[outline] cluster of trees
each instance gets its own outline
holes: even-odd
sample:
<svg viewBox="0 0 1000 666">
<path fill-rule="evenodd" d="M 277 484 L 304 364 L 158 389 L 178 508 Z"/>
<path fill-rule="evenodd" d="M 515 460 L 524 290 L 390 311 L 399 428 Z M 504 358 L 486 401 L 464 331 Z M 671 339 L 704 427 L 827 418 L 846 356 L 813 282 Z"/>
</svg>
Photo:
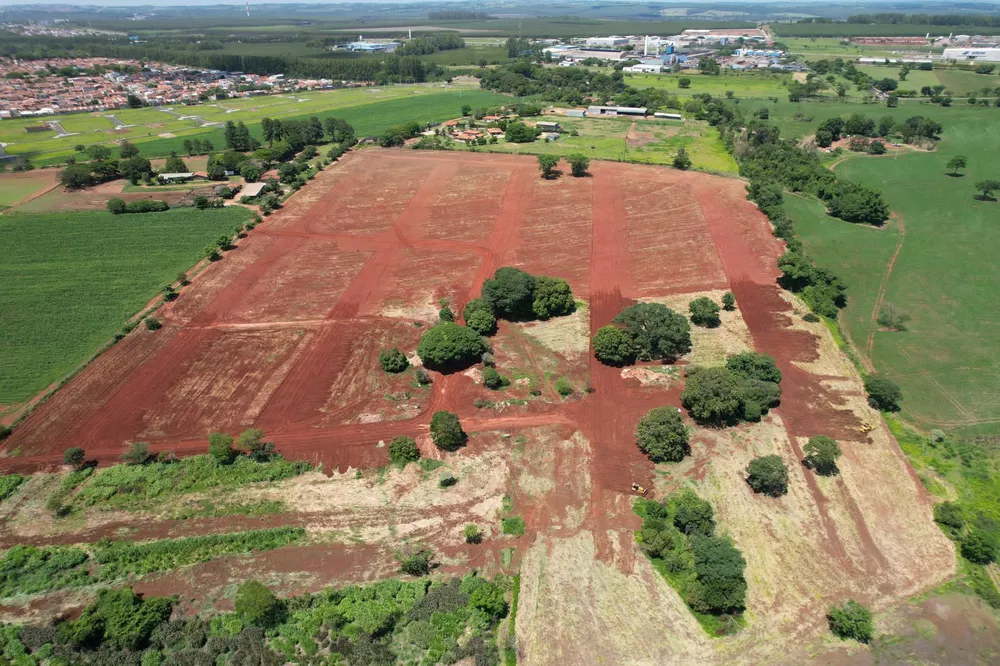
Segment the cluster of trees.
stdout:
<svg viewBox="0 0 1000 666">
<path fill-rule="evenodd" d="M 838 277 L 826 268 L 816 266 L 812 260 L 804 254 L 796 242 L 797 249 L 788 249 L 778 260 L 778 267 L 782 274 L 778 281 L 781 286 L 800 295 L 813 312 L 827 317 L 836 318 L 841 308 L 847 305 L 846 286 Z"/>
<path fill-rule="evenodd" d="M 757 421 L 780 401 L 781 390 L 779 386 L 781 374 L 772 357 L 754 352 L 745 352 L 728 357 L 724 367 L 709 367 L 691 366 L 686 370 L 687 381 L 681 397 L 682 404 L 697 422 L 712 425 L 728 425 L 743 421 Z"/>
<path fill-rule="evenodd" d="M 690 326 L 686 318 L 662 304 L 654 303 L 639 303 L 625 309 L 617 315 L 612 324 L 603 327 L 596 332 L 593 339 L 594 355 L 603 363 L 614 366 L 631 364 L 637 359 L 642 361 L 661 360 L 670 363 L 691 350 Z"/>
<path fill-rule="evenodd" d="M 228 149 L 240 152 L 246 152 L 255 150 L 260 147 L 259 141 L 250 135 L 249 130 L 243 121 L 226 121 L 224 130 L 225 144 Z"/>
<path fill-rule="evenodd" d="M 838 117 L 831 118 L 821 123 L 816 130 L 816 143 L 821 147 L 827 147 L 844 136 L 880 137 L 885 138 L 898 134 L 908 143 L 918 139 L 937 140 L 943 128 L 941 124 L 933 120 L 920 116 L 913 116 L 898 124 L 891 116 L 884 116 L 877 121 L 856 113 L 845 119 Z"/>
<path fill-rule="evenodd" d="M 636 509 L 643 517 L 643 524 L 639 534 L 641 548 L 649 557 L 662 563 L 668 579 L 688 605 L 697 612 L 715 615 L 736 615 L 744 611 L 747 586 L 744 574 L 746 563 L 742 555 L 729 538 L 715 534 L 715 523 L 712 507 L 688 488 L 668 498 L 665 504 L 643 499 L 637 500 Z"/>
<path fill-rule="evenodd" d="M 158 212 L 162 212 L 169 209 L 169 205 L 164 201 L 160 200 L 142 199 L 126 202 L 120 198 L 116 197 L 108 200 L 106 205 L 109 212 L 116 215 L 123 214 Z"/>
<path fill-rule="evenodd" d="M 934 519 L 948 536 L 959 544 L 959 551 L 963 557 L 975 564 L 986 565 L 996 562 L 998 549 L 1000 549 L 1000 528 L 993 519 L 981 513 L 974 515 L 970 521 L 966 516 L 966 509 L 959 502 L 947 501 L 934 505 Z M 989 603 L 995 608 L 1000 606 L 1000 597 Z"/>
<path fill-rule="evenodd" d="M 465 40 L 456 32 L 446 32 L 423 37 L 414 38 L 407 41 L 394 52 L 399 56 L 412 56 L 429 55 L 441 51 L 465 48 Z"/>
<path fill-rule="evenodd" d="M 502 267 L 496 270 L 493 277 L 484 281 L 481 294 L 482 304 L 477 304 L 473 314 L 482 309 L 482 305 L 487 305 L 494 317 L 513 321 L 546 320 L 552 317 L 568 315 L 575 311 L 575 301 L 568 283 L 560 278 L 545 276 L 534 276 L 518 269 L 510 267 Z M 470 308 L 467 304 L 465 312 Z"/>
<path fill-rule="evenodd" d="M 479 72 L 480 84 L 483 89 L 523 96 L 538 95 L 547 100 L 558 101 L 575 105 L 582 104 L 585 97 L 594 97 L 604 101 L 626 91 L 623 74 L 618 70 L 610 74 L 596 73 L 580 68 L 548 68 L 523 60 Z"/>
<path fill-rule="evenodd" d="M 379 136 L 379 145 L 383 147 L 390 147 L 403 145 L 407 139 L 413 138 L 419 135 L 423 129 L 421 125 L 414 120 L 405 124 L 393 127 L 386 130 Z"/>
<path fill-rule="evenodd" d="M 846 23 L 857 24 L 893 24 L 916 25 L 994 27 L 1000 27 L 1000 17 L 994 15 L 980 14 L 930 15 L 924 14 L 883 13 L 875 13 L 871 14 L 859 14 L 850 16 L 846 19 Z"/>
<path fill-rule="evenodd" d="M 124 177 L 134 184 L 142 180 L 150 182 L 154 173 L 150 161 L 140 156 L 138 148 L 130 141 L 122 141 L 119 149 L 120 159 L 113 158 L 111 147 L 100 144 L 93 144 L 89 146 L 77 145 L 76 149 L 78 153 L 88 157 L 90 161 L 80 162 L 74 157 L 69 157 L 66 168 L 59 173 L 60 183 L 68 189 L 75 190 Z"/>
</svg>

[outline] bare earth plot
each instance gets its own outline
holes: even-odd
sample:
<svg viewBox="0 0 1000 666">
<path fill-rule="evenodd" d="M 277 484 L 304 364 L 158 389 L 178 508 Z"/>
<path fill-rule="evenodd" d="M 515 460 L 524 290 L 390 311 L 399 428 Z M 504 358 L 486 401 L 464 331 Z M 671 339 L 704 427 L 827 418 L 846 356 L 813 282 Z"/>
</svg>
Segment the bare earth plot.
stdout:
<svg viewBox="0 0 1000 666">
<path fill-rule="evenodd" d="M 149 441 L 156 450 L 201 454 L 209 431 L 262 427 L 286 456 L 322 463 L 325 471 L 378 467 L 389 462 L 384 442 L 399 434 L 415 435 L 425 456 L 442 458 L 461 480 L 448 494 L 437 488 L 436 473 L 389 472 L 382 484 L 371 474 L 308 475 L 272 488 L 245 491 L 284 499 L 291 512 L 267 517 L 266 524 L 304 524 L 316 542 L 243 559 L 212 562 L 144 583 L 146 591 L 181 590 L 190 603 L 220 600 L 227 581 L 254 573 L 290 592 L 393 574 L 392 547 L 405 540 L 425 542 L 441 555 L 445 570 L 521 571 L 522 587 L 516 629 L 519 664 L 802 663 L 823 649 L 824 615 L 831 604 L 852 597 L 881 609 L 941 582 L 955 570 L 953 546 L 932 522 L 930 500 L 886 430 L 860 435 L 860 422 L 877 418 L 864 403 L 860 381 L 821 326 L 803 323 L 794 302 L 775 286 L 775 257 L 782 251 L 763 216 L 745 200 L 743 182 L 646 166 L 594 163 L 591 178 L 540 180 L 534 159 L 497 155 L 368 150 L 352 154 L 322 174 L 218 263 L 203 272 L 164 313 L 161 331 L 137 331 L 102 357 L 23 423 L 4 445 L 6 470 L 31 470 L 57 465 L 67 441 L 103 462 L 115 460 L 128 440 Z M 715 332 L 696 331 L 693 361 L 718 364 L 726 353 L 750 347 L 775 355 L 784 374 L 782 405 L 760 424 L 695 433 L 692 459 L 656 470 L 634 445 L 635 424 L 650 407 L 679 403 L 682 374 L 656 376 L 599 365 L 588 352 L 588 335 L 638 299 L 664 301 L 682 310 L 693 296 L 732 289 L 740 306 Z M 629 486 L 634 481 L 664 492 L 688 482 L 713 501 L 723 531 L 731 534 L 747 560 L 749 626 L 734 638 L 711 640 L 637 547 Z M 543 324 L 503 324 L 493 341 L 500 370 L 517 381 L 503 393 L 489 392 L 477 382 L 477 371 L 434 376 L 431 388 L 417 388 L 410 373 L 390 377 L 378 369 L 377 352 L 394 344 L 410 353 L 445 298 L 457 312 L 503 264 L 566 278 L 586 306 L 574 316 Z M 90 541 L 128 526 L 139 536 L 230 530 L 244 518 L 182 522 L 155 516 L 136 525 L 134 516 L 111 514 L 88 523 L 86 530 L 41 537 L 32 521 L 13 519 L 0 532 L 0 540 Z M 792 475 L 790 494 L 777 500 L 752 495 L 742 477 L 749 458 L 772 451 L 787 459 Z M 804 440 L 818 433 L 837 437 L 845 451 L 839 478 L 819 479 L 799 466 Z M 472 439 L 462 452 L 441 456 L 426 436 L 432 412 L 455 410 Z M 488 526 L 482 547 L 462 543 L 461 526 L 472 521 Z M 528 530 L 520 539 L 500 535 L 499 519 L 522 515 Z M 577 390 L 563 400 L 552 386 L 561 375 Z"/>
</svg>

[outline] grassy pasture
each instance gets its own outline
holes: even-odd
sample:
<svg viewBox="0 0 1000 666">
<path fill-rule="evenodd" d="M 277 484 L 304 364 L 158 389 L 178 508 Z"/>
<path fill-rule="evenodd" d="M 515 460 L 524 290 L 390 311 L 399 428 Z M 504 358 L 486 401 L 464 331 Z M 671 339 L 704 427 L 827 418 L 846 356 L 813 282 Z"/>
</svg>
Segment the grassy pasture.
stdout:
<svg viewBox="0 0 1000 666">
<path fill-rule="evenodd" d="M 983 87 L 997 88 L 1000 84 L 1000 76 L 994 75 L 983 75 L 968 71 L 954 70 L 938 70 L 936 73 L 941 85 L 945 85 L 950 94 L 957 96 L 978 95 Z"/>
<path fill-rule="evenodd" d="M 791 80 L 791 75 L 760 72 L 735 73 L 724 70 L 724 73 L 717 76 L 686 72 L 678 74 L 625 74 L 625 80 L 627 84 L 639 89 L 652 88 L 665 89 L 680 96 L 689 97 L 698 93 L 708 93 L 716 97 L 723 97 L 730 90 L 736 98 L 767 98 L 775 96 L 782 98 L 787 97 L 787 81 Z M 682 89 L 677 86 L 680 78 L 690 78 L 690 88 Z"/>
<path fill-rule="evenodd" d="M 63 376 L 95 350 L 179 273 L 193 265 L 202 255 L 202 247 L 249 218 L 249 211 L 240 207 L 202 211 L 188 209 L 138 215 L 115 216 L 104 212 L 45 214 L 10 214 L 0 217 L 0 246 L 5 247 L 5 259 L 0 266 L 0 335 L 0 404 L 21 403 Z"/>
<path fill-rule="evenodd" d="M 789 197 L 789 210 L 796 222 L 798 233 L 817 262 L 834 270 L 849 284 L 849 304 L 840 317 L 859 350 L 877 368 L 902 386 L 904 417 L 922 428 L 941 428 L 965 435 L 996 434 L 1000 420 L 1000 340 L 993 333 L 1000 316 L 1000 305 L 992 295 L 1000 273 L 995 257 L 1000 250 L 1000 203 L 975 200 L 974 181 L 998 177 L 994 157 L 1000 146 L 1000 125 L 988 121 L 995 110 L 959 106 L 948 108 L 913 103 L 902 109 L 871 108 L 874 116 L 890 113 L 898 118 L 919 113 L 944 123 L 945 129 L 939 149 L 933 153 L 907 152 L 895 157 L 852 157 L 836 167 L 839 175 L 880 188 L 893 211 L 901 217 L 906 236 L 886 285 L 884 301 L 900 307 L 912 317 L 907 332 L 872 331 L 872 314 L 882 277 L 899 239 L 900 225 L 897 219 L 880 231 L 847 224 L 825 215 L 818 204 Z M 955 179 L 945 175 L 947 160 L 959 154 L 969 157 L 967 175 Z M 840 104 L 827 107 L 865 112 L 864 106 Z M 829 114 L 816 114 L 813 126 Z"/>
<path fill-rule="evenodd" d="M 0 210 L 16 203 L 41 190 L 54 182 L 54 173 L 36 172 L 0 174 Z"/>
<path fill-rule="evenodd" d="M 899 89 L 909 89 L 919 91 L 922 86 L 933 86 L 941 84 L 935 71 L 926 71 L 914 69 L 909 72 L 905 80 L 901 81 L 899 79 L 900 67 L 896 66 L 860 66 L 859 69 L 873 78 L 877 80 L 884 78 L 890 78 L 899 81 L 899 85 Z"/>
</svg>

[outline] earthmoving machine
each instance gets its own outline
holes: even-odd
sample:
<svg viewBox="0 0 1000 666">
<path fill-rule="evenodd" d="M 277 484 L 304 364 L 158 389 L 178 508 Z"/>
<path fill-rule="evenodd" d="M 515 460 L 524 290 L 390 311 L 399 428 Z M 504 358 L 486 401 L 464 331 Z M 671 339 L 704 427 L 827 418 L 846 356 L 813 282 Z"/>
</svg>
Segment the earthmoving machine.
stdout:
<svg viewBox="0 0 1000 666">
<path fill-rule="evenodd" d="M 631 485 L 632 490 L 641 496 L 646 497 L 649 491 L 648 488 L 642 486 L 638 484 L 633 482 Z"/>
<path fill-rule="evenodd" d="M 867 421 L 863 423 L 858 427 L 858 431 L 862 433 L 866 433 L 870 432 L 874 430 L 874 425 Z"/>
</svg>

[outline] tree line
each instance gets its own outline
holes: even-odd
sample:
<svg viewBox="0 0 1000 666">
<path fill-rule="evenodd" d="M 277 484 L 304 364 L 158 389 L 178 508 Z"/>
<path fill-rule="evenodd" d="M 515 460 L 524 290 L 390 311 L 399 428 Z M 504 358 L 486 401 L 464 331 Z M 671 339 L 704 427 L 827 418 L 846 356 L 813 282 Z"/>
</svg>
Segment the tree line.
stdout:
<svg viewBox="0 0 1000 666">
<path fill-rule="evenodd" d="M 859 24 L 892 24 L 915 25 L 960 26 L 995 27 L 1000 27 L 1000 16 L 983 14 L 979 15 L 970 15 L 944 14 L 938 15 L 894 13 L 874 13 L 870 14 L 859 14 L 850 16 L 846 19 L 846 23 Z"/>
</svg>

